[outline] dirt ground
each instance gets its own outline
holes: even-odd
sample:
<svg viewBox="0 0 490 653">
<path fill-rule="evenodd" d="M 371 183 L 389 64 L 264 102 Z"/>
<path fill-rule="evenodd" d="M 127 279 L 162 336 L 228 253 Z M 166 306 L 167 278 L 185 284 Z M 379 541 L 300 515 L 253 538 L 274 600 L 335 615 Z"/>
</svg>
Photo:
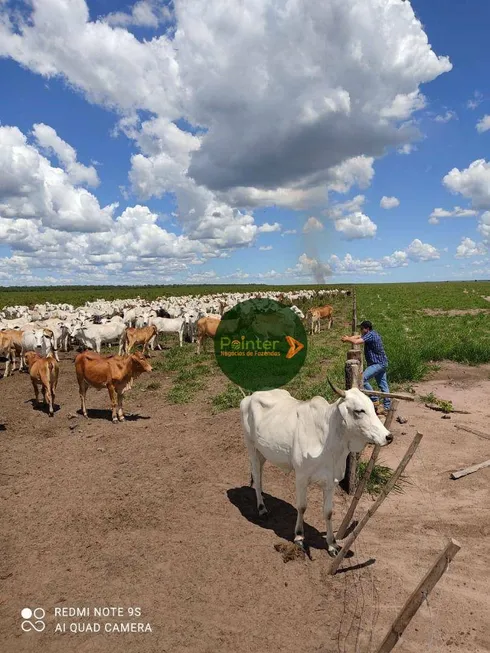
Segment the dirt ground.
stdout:
<svg viewBox="0 0 490 653">
<path fill-rule="evenodd" d="M 456 429 L 455 424 L 467 425 L 490 435 L 490 366 L 471 368 L 447 364 L 429 381 L 416 385 L 418 394 L 433 393 L 472 413 L 445 418 L 417 403 L 403 403 L 398 411 L 409 423 L 393 425 L 394 443 L 382 451 L 381 462 L 395 467 L 418 429 L 425 436 L 406 472 L 411 483 L 402 494 L 391 495 L 368 524 L 335 578 L 328 575 L 330 559 L 324 547 L 320 488 L 310 488 L 306 519 L 312 559 L 285 562 L 273 546 L 291 538 L 295 521 L 293 477 L 267 465 L 264 472 L 265 500 L 272 514 L 266 523 L 257 522 L 254 495 L 248 487 L 248 461 L 241 439 L 238 409 L 212 416 L 205 391 L 193 405 L 169 406 L 163 396 L 170 383 L 168 375 L 154 373 L 141 377 L 124 402 L 129 420 L 114 426 L 109 420 L 107 392 L 88 391 L 89 420 L 78 415 L 79 401 L 71 353 L 62 359 L 56 416 L 52 418 L 31 406 L 32 391 L 27 374 L 0 380 L 1 465 L 0 472 L 0 651 L 7 653 L 337 653 L 374 652 L 403 603 L 451 536 L 460 542 L 462 548 L 395 648 L 401 653 L 479 653 L 490 650 L 489 467 L 454 482 L 448 473 L 490 458 L 490 441 Z M 44 632 L 22 632 L 20 610 L 41 607 L 46 611 Z M 105 622 L 149 622 L 152 633 L 104 633 Z M 101 618 L 91 616 L 95 607 L 124 607 L 125 617 Z M 349 501 L 339 489 L 334 509 L 334 526 L 338 527 Z M 55 616 L 55 608 L 90 608 L 89 618 Z M 70 624 L 102 623 L 101 633 L 69 633 Z M 163 384 L 156 392 L 142 389 L 156 378 Z M 366 495 L 356 515 L 362 514 L 373 500 Z M 141 608 L 141 617 L 128 617 L 128 608 Z M 54 632 L 64 622 L 68 632 Z"/>
</svg>

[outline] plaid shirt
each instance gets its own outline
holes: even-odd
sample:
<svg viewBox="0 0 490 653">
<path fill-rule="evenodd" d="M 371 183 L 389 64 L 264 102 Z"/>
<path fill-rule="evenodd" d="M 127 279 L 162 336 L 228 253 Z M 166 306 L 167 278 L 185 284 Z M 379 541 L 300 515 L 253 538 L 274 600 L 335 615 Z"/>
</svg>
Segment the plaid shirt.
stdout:
<svg viewBox="0 0 490 653">
<path fill-rule="evenodd" d="M 380 335 L 376 331 L 372 330 L 362 336 L 362 338 L 365 345 L 364 351 L 366 362 L 368 366 L 376 364 L 379 364 L 387 367 L 388 361 Z"/>
</svg>

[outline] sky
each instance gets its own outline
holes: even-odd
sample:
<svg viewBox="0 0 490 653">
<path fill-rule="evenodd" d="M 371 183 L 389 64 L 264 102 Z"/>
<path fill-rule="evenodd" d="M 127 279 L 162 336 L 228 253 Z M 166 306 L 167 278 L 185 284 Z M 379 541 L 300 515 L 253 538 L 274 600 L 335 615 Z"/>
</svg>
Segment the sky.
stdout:
<svg viewBox="0 0 490 653">
<path fill-rule="evenodd" d="M 407 0 L 173 0 L 139 0 L 134 4 L 110 0 L 0 0 L 0 285 L 235 283 L 383 283 L 490 278 L 490 56 L 485 38 L 490 27 L 490 3 Z"/>
</svg>

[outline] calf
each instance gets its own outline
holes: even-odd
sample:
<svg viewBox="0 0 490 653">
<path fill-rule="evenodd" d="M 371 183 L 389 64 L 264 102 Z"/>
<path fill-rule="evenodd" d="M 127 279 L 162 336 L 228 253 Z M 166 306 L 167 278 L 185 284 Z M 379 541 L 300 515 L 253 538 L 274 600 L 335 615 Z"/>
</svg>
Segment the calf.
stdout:
<svg viewBox="0 0 490 653">
<path fill-rule="evenodd" d="M 333 307 L 329 305 L 327 306 L 312 308 L 307 311 L 307 319 L 310 324 L 310 334 L 316 333 L 320 332 L 321 323 L 321 319 L 325 318 L 328 319 L 328 329 L 331 329 L 333 322 Z"/>
<path fill-rule="evenodd" d="M 122 401 L 124 392 L 132 387 L 133 380 L 145 372 L 153 370 L 140 351 L 128 356 L 102 356 L 94 352 L 86 351 L 76 355 L 75 364 L 81 402 L 81 409 L 84 416 L 88 417 L 86 407 L 86 391 L 91 386 L 99 390 L 106 386 L 108 390 L 111 402 L 113 423 L 124 420 Z"/>
<path fill-rule="evenodd" d="M 48 406 L 49 417 L 54 416 L 54 410 L 55 392 L 57 387 L 59 372 L 59 367 L 58 363 L 52 354 L 46 357 L 42 357 L 37 353 L 29 350 L 25 355 L 25 360 L 27 364 L 32 384 L 34 388 L 36 404 L 39 404 L 39 394 L 38 385 L 42 385 L 42 390 L 44 401 Z"/>
<path fill-rule="evenodd" d="M 155 339 L 158 332 L 157 326 L 151 325 L 139 329 L 137 328 L 126 328 L 122 342 L 124 353 L 129 354 L 134 346 L 143 345 L 143 356 L 150 341 Z"/>
</svg>

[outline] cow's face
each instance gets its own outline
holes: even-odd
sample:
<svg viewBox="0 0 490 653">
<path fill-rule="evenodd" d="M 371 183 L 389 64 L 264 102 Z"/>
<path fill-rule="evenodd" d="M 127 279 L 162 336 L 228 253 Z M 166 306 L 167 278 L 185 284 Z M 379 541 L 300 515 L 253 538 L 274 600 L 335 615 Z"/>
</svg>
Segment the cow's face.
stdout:
<svg viewBox="0 0 490 653">
<path fill-rule="evenodd" d="M 34 345 L 35 349 L 41 349 L 45 343 L 45 337 L 44 330 L 35 330 L 32 332 L 32 336 L 34 341 Z"/>
<path fill-rule="evenodd" d="M 133 368 L 139 374 L 146 372 L 151 372 L 152 368 L 150 364 L 146 359 L 141 352 L 135 352 L 131 356 L 133 363 Z"/>
<path fill-rule="evenodd" d="M 354 388 L 345 392 L 345 397 L 339 404 L 339 409 L 342 416 L 348 438 L 350 451 L 355 452 L 361 451 L 367 443 L 383 446 L 392 443 L 393 437 L 391 434 L 384 426 L 376 414 L 373 404 L 369 397 L 364 394 L 358 389 Z"/>
<path fill-rule="evenodd" d="M 32 365 L 35 361 L 39 359 L 39 355 L 35 352 L 31 351 L 27 351 L 29 352 L 26 352 L 24 357 L 28 367 L 30 369 Z"/>
</svg>

